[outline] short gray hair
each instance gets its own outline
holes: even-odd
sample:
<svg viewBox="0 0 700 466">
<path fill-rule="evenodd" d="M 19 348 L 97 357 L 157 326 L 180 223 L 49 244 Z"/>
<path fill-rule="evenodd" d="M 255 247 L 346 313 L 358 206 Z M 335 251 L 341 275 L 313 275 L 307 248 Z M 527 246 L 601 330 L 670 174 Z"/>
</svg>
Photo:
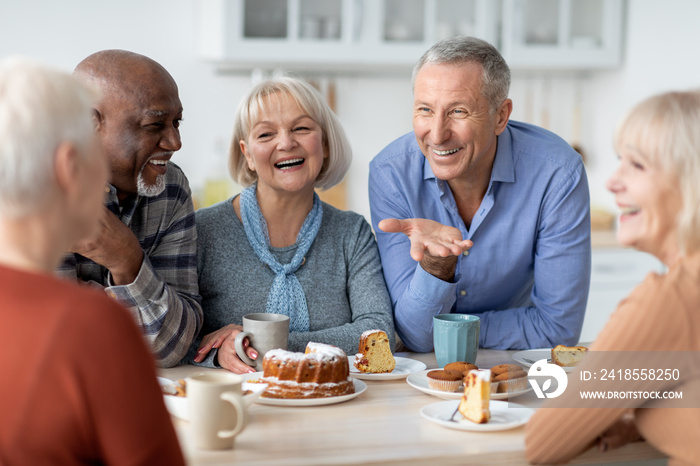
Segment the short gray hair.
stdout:
<svg viewBox="0 0 700 466">
<path fill-rule="evenodd" d="M 327 189 L 339 183 L 348 171 L 352 158 L 351 147 L 343 129 L 336 116 L 316 89 L 304 80 L 288 76 L 266 79 L 252 88 L 241 100 L 236 113 L 229 159 L 229 169 L 234 180 L 244 187 L 249 186 L 257 181 L 257 174 L 249 168 L 240 147 L 239 141 L 247 139 L 252 128 L 261 112 L 266 108 L 268 96 L 278 93 L 284 93 L 290 96 L 322 129 L 324 145 L 329 151 L 315 184 L 316 188 Z"/>
<path fill-rule="evenodd" d="M 53 156 L 60 143 L 70 142 L 78 148 L 79 154 L 88 154 L 89 145 L 94 135 L 92 112 L 95 95 L 68 73 L 52 69 L 26 58 L 12 57 L 0 62 L 0 214 L 10 217 L 17 217 L 32 213 L 45 205 L 53 194 L 55 186 Z"/>
<path fill-rule="evenodd" d="M 626 146 L 633 146 L 643 154 L 655 167 L 677 179 L 682 201 L 678 222 L 679 243 L 682 253 L 687 254 L 700 251 L 700 130 L 700 90 L 679 92 L 667 92 L 646 99 L 635 106 L 620 123 L 615 134 L 615 148 L 618 153 Z"/>
<path fill-rule="evenodd" d="M 502 56 L 494 46 L 483 40 L 473 37 L 460 36 L 442 40 L 433 45 L 419 60 L 414 67 L 412 77 L 412 86 L 415 85 L 416 76 L 422 67 L 427 64 L 452 64 L 475 63 L 480 64 L 483 70 L 482 85 L 484 96 L 490 104 L 491 113 L 495 112 L 508 97 L 511 79 L 510 69 Z"/>
</svg>

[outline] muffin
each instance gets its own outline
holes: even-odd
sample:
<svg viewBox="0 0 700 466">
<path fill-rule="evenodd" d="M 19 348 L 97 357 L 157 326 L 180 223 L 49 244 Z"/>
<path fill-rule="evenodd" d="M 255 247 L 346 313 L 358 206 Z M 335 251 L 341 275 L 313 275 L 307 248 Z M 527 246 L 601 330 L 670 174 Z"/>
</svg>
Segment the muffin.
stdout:
<svg viewBox="0 0 700 466">
<path fill-rule="evenodd" d="M 504 393 L 520 391 L 527 388 L 527 372 L 520 366 L 512 364 L 503 364 L 492 368 L 492 393 Z"/>
<path fill-rule="evenodd" d="M 447 392 L 454 392 L 458 390 L 462 383 L 463 375 L 461 372 L 450 370 L 431 370 L 426 375 L 429 388 Z"/>
<path fill-rule="evenodd" d="M 453 370 L 462 373 L 465 377 L 470 370 L 478 370 L 478 367 L 476 365 L 463 361 L 458 362 L 453 362 L 445 365 L 444 370 Z"/>
<path fill-rule="evenodd" d="M 494 376 L 496 376 L 506 372 L 510 372 L 525 371 L 522 367 L 516 364 L 501 364 L 491 367 L 491 371 Z"/>
</svg>

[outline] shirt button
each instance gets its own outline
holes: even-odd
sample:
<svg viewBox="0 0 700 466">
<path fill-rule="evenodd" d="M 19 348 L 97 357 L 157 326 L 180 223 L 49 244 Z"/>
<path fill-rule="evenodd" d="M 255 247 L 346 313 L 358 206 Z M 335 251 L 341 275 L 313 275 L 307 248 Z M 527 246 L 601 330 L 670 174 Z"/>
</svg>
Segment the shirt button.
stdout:
<svg viewBox="0 0 700 466">
<path fill-rule="evenodd" d="M 469 254 L 469 250 L 467 250 L 463 252 L 464 257 L 465 256 L 468 256 Z"/>
<path fill-rule="evenodd" d="M 465 290 L 461 290 L 460 293 L 461 296 L 466 296 L 467 294 L 467 292 Z"/>
</svg>

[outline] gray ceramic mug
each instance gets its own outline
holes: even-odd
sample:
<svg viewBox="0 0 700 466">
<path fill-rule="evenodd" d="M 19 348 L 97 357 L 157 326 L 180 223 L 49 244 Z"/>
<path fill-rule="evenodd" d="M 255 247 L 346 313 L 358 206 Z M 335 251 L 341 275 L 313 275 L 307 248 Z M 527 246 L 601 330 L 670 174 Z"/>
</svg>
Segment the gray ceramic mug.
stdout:
<svg viewBox="0 0 700 466">
<path fill-rule="evenodd" d="M 243 324 L 243 331 L 236 336 L 234 343 L 237 355 L 244 362 L 259 371 L 262 371 L 262 360 L 264 356 L 269 350 L 276 349 L 287 349 L 289 332 L 289 317 L 285 315 L 272 313 L 256 313 L 245 315 L 242 320 Z M 243 345 L 245 337 L 249 338 L 250 345 L 258 351 L 258 357 L 254 360 L 249 358 L 245 352 Z"/>
</svg>

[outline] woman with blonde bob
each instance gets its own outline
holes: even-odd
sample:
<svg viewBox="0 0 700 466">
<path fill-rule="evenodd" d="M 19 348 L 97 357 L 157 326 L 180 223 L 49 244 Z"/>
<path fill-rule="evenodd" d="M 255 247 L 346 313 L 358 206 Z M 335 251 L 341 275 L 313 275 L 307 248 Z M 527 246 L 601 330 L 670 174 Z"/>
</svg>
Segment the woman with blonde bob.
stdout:
<svg viewBox="0 0 700 466">
<path fill-rule="evenodd" d="M 375 240 L 368 223 L 358 214 L 339 210 L 319 200 L 314 188 L 327 189 L 342 181 L 350 165 L 351 149 L 337 118 L 317 91 L 302 79 L 280 77 L 257 84 L 241 101 L 236 114 L 230 156 L 230 168 L 233 178 L 245 188 L 240 195 L 197 212 L 199 286 L 203 301 L 204 319 L 201 341 L 196 341 L 189 358 L 194 363 L 221 367 L 240 373 L 254 371 L 236 355 L 233 341 L 242 328 L 242 317 L 248 313 L 268 312 L 288 315 L 290 319 L 289 351 L 303 351 L 309 341 L 333 344 L 351 354 L 357 352 L 360 335 L 366 330 L 379 329 L 386 331 L 393 343 L 393 317 Z M 247 354 L 252 359 L 259 357 L 255 348 L 247 347 Z"/>
<path fill-rule="evenodd" d="M 697 355 L 700 348 L 700 198 L 700 91 L 666 93 L 652 97 L 638 104 L 623 121 L 616 134 L 615 147 L 621 161 L 606 186 L 614 194 L 620 212 L 617 236 L 619 243 L 652 254 L 668 266 L 665 274 L 652 273 L 621 303 L 589 350 L 577 373 L 570 374 L 568 386 L 562 396 L 549 400 L 537 411 L 528 424 L 526 432 L 526 453 L 529 461 L 536 463 L 557 463 L 567 461 L 594 444 L 603 451 L 644 439 L 668 457 L 670 465 L 700 464 L 700 362 Z M 595 390 L 614 394 L 613 400 L 584 401 L 580 393 Z M 595 382 L 580 375 L 586 373 L 595 374 Z"/>
</svg>

